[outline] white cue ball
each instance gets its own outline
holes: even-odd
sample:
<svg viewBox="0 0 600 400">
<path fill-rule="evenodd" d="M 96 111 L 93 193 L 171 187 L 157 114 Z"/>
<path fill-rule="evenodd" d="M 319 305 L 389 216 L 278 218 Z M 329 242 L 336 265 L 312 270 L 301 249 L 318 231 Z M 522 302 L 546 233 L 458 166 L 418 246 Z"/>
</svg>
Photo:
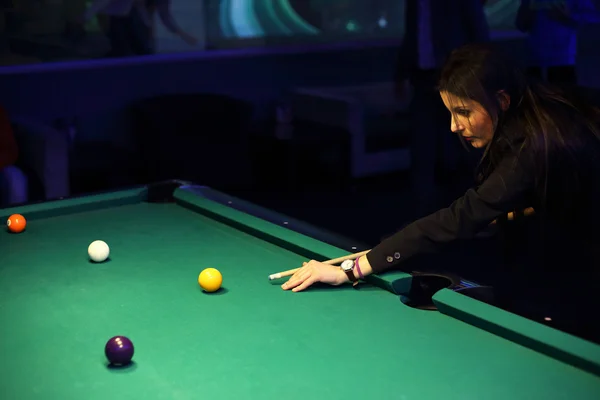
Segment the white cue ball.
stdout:
<svg viewBox="0 0 600 400">
<path fill-rule="evenodd" d="M 91 260 L 95 262 L 104 262 L 109 257 L 110 251 L 109 247 L 104 241 L 100 240 L 96 240 L 89 245 L 88 250 L 88 254 Z"/>
</svg>

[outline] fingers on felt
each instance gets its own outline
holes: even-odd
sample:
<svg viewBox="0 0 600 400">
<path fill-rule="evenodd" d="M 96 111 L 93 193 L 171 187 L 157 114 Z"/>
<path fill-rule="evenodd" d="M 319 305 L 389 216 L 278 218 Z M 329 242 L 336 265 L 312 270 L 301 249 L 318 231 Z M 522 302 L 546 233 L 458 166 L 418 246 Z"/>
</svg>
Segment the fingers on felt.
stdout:
<svg viewBox="0 0 600 400">
<path fill-rule="evenodd" d="M 285 283 L 283 283 L 281 287 L 286 290 L 295 287 L 303 281 L 304 271 L 300 270 L 292 275 Z"/>
<path fill-rule="evenodd" d="M 310 269 L 306 269 L 308 270 L 302 272 L 291 284 L 292 291 L 296 292 L 304 290 L 316 282 L 320 280 L 318 271 Z"/>
<path fill-rule="evenodd" d="M 298 271 L 297 276 L 296 274 L 287 282 L 294 284 L 295 287 L 296 283 L 300 283 L 304 281 L 311 275 L 311 271 L 309 270 L 305 270 L 301 271 Z"/>
<path fill-rule="evenodd" d="M 297 277 L 293 277 L 281 286 L 285 289 L 293 289 L 300 285 L 305 281 L 305 277 L 303 276 L 299 276 Z"/>
<path fill-rule="evenodd" d="M 292 289 L 297 287 L 302 284 L 308 279 L 309 279 L 312 273 L 312 268 L 311 263 L 314 261 L 312 260 L 308 262 L 303 262 L 303 266 L 296 272 L 290 277 L 290 279 L 281 286 L 284 290 Z"/>
<path fill-rule="evenodd" d="M 303 280 L 300 284 L 292 289 L 293 292 L 298 292 L 304 290 L 316 282 L 316 279 L 312 276 L 308 276 L 307 278 Z"/>
<path fill-rule="evenodd" d="M 310 270 L 305 271 L 299 271 L 298 275 L 295 275 L 283 285 L 283 288 L 287 290 L 290 289 L 295 292 L 302 290 L 309 286 L 317 280 Z"/>
</svg>

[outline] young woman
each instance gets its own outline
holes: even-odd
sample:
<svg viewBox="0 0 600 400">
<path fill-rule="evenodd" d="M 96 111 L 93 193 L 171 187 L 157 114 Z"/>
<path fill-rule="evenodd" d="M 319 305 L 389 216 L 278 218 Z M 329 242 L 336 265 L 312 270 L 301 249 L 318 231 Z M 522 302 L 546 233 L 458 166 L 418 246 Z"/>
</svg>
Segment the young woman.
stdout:
<svg viewBox="0 0 600 400">
<path fill-rule="evenodd" d="M 528 82 L 521 71 L 485 45 L 466 45 L 452 52 L 441 74 L 439 93 L 451 117 L 451 128 L 467 145 L 484 150 L 477 172 L 477 185 L 447 207 L 414 222 L 379 244 L 354 263 L 353 274 L 358 279 L 372 273 L 380 273 L 392 268 L 402 268 L 405 262 L 416 256 L 438 252 L 446 245 L 454 241 L 472 238 L 495 220 L 501 221 L 511 211 L 521 216 L 523 210 L 533 208 L 536 215 L 527 219 L 527 225 L 515 225 L 531 231 L 534 235 L 519 235 L 524 255 L 529 257 L 502 260 L 506 267 L 506 281 L 521 281 L 521 291 L 534 293 L 539 301 L 543 293 L 556 293 L 566 288 L 583 294 L 585 284 L 590 291 L 600 264 L 600 235 L 597 226 L 600 221 L 600 149 L 600 110 L 548 84 Z M 318 282 L 341 286 L 350 279 L 341 268 L 310 260 L 282 286 L 284 290 L 301 291 Z M 511 282 L 511 291 L 518 289 L 519 283 Z M 512 273 L 520 273 L 519 279 L 511 279 Z M 590 297 L 578 299 L 586 302 Z"/>
</svg>

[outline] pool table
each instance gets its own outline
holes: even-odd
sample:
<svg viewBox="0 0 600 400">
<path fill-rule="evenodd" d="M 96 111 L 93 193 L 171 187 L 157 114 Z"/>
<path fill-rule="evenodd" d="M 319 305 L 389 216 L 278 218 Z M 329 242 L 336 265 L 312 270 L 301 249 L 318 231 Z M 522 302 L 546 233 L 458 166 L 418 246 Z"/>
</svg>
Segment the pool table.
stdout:
<svg viewBox="0 0 600 400">
<path fill-rule="evenodd" d="M 269 274 L 296 267 L 308 259 L 327 260 L 363 250 L 359 244 L 209 188 L 185 182 L 172 181 L 118 191 L 57 200 L 0 210 L 3 220 L 17 212 L 27 217 L 27 229 L 21 233 L 0 232 L 0 398 L 20 400 L 115 399 L 461 399 L 579 399 L 600 399 L 600 346 L 491 306 L 464 293 L 478 285 L 459 284 L 442 288 L 433 295 L 436 310 L 425 310 L 409 306 L 402 298 L 410 291 L 412 275 L 400 272 L 369 276 L 358 288 L 319 286 L 298 294 L 280 289 L 281 281 L 268 281 Z M 134 342 L 133 363 L 122 367 L 109 366 L 103 351 L 107 339 L 122 334 Z M 223 273 L 222 289 L 208 294 L 198 284 L 198 274 L 209 266 Z M 109 261 L 95 264 L 88 259 L 87 246 L 97 238 L 107 242 L 111 250 Z"/>
</svg>

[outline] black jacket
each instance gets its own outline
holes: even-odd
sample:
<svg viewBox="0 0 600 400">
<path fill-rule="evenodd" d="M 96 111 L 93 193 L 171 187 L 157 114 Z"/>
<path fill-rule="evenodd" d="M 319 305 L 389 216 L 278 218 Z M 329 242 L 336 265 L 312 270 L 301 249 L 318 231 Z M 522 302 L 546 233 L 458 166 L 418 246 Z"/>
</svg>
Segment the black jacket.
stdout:
<svg viewBox="0 0 600 400">
<path fill-rule="evenodd" d="M 531 202 L 533 182 L 531 167 L 525 163 L 522 159 L 510 155 L 505 157 L 499 165 L 479 187 L 470 189 L 460 198 L 453 202 L 450 206 L 418 220 L 410 224 L 394 235 L 384 240 L 367 254 L 367 258 L 375 273 L 381 272 L 390 268 L 398 266 L 404 261 L 416 255 L 440 251 L 442 246 L 456 240 L 472 238 L 489 225 L 493 221 L 511 211 L 532 206 Z"/>
<path fill-rule="evenodd" d="M 469 190 L 449 206 L 410 224 L 392 236 L 385 239 L 367 254 L 367 258 L 375 274 L 390 269 L 401 269 L 404 262 L 415 256 L 439 252 L 447 244 L 463 239 L 470 239 L 483 230 L 493 221 L 497 219 L 501 220 L 510 212 L 532 207 L 537 211 L 543 209 L 536 193 L 535 184 L 534 165 L 530 157 L 508 153 L 480 186 Z M 595 193 L 595 197 L 579 204 L 589 223 L 586 227 L 566 224 L 540 214 L 533 218 L 529 218 L 535 226 L 529 226 L 529 235 L 520 235 L 521 247 L 529 253 L 521 262 L 521 268 L 529 269 L 533 274 L 552 271 L 556 273 L 560 271 L 571 274 L 593 269 L 597 271 L 600 264 L 600 245 L 598 231 L 595 227 L 600 221 L 598 209 L 600 180 L 596 176 L 587 180 L 595 188 L 589 193 Z"/>
</svg>

